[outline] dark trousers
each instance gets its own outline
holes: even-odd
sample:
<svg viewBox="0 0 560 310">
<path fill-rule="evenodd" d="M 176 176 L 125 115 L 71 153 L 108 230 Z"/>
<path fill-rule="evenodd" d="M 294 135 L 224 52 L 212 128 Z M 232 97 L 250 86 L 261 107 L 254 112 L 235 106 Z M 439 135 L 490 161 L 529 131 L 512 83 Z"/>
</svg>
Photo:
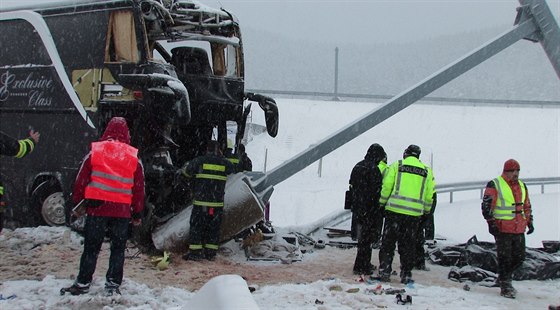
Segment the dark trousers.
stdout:
<svg viewBox="0 0 560 310">
<path fill-rule="evenodd" d="M 384 225 L 384 212 L 380 212 L 379 216 L 377 216 L 374 220 L 374 236 L 376 236 L 373 242 L 375 245 L 376 243 L 379 245 L 381 244 L 383 227 Z"/>
<path fill-rule="evenodd" d="M 425 237 L 424 239 L 427 240 L 434 240 L 435 238 L 435 233 L 434 214 L 429 214 L 431 215 L 427 215 L 425 220 L 423 224 L 424 233 Z"/>
<path fill-rule="evenodd" d="M 495 236 L 495 239 L 497 248 L 498 270 L 498 281 L 500 284 L 505 283 L 510 283 L 512 279 L 512 275 L 515 270 L 522 265 L 525 258 L 525 234 L 518 234 L 500 233 Z"/>
<path fill-rule="evenodd" d="M 379 227 L 383 220 L 383 216 L 382 212 L 370 212 L 370 214 L 356 217 L 356 228 L 358 240 L 357 247 L 357 253 L 353 269 L 356 271 L 365 272 L 370 269 L 372 253 L 372 244 L 379 239 Z"/>
<path fill-rule="evenodd" d="M 398 252 L 400 256 L 401 272 L 401 277 L 407 276 L 411 276 L 411 271 L 414 265 L 415 254 L 416 234 L 419 223 L 419 217 L 409 216 L 388 211 L 385 214 L 385 221 L 381 247 L 379 253 L 379 257 L 380 265 L 379 270 L 380 274 L 390 275 L 392 271 L 392 263 L 396 246 L 398 243 Z"/>
<path fill-rule="evenodd" d="M 106 274 L 106 286 L 119 286 L 122 282 L 127 238 L 130 219 L 126 218 L 100 217 L 87 216 L 85 225 L 84 238 L 84 249 L 81 257 L 79 274 L 76 281 L 81 284 L 90 284 L 95 271 L 98 256 L 107 230 L 111 242 L 110 251 L 109 267 Z"/>
<path fill-rule="evenodd" d="M 427 221 L 421 217 L 419 222 L 418 227 L 416 234 L 415 251 L 414 263 L 414 267 L 421 269 L 425 266 L 425 254 L 424 245 L 426 238 L 427 233 L 426 224 Z"/>
<path fill-rule="evenodd" d="M 373 243 L 377 243 L 381 242 L 383 226 L 384 218 L 384 214 L 381 210 L 379 213 L 380 214 L 375 216 L 373 225 L 375 232 L 374 230 L 374 235 L 378 237 L 374 238 Z M 352 212 L 351 225 L 351 239 L 354 240 L 358 240 L 358 236 L 359 222 L 360 222 L 357 217 L 358 217 L 356 212 Z"/>
<path fill-rule="evenodd" d="M 193 206 L 193 208 L 190 220 L 189 241 L 189 247 L 191 251 L 202 250 L 202 248 L 211 249 L 219 245 L 221 224 L 222 220 L 223 208 L 211 208 L 200 206 Z"/>
</svg>

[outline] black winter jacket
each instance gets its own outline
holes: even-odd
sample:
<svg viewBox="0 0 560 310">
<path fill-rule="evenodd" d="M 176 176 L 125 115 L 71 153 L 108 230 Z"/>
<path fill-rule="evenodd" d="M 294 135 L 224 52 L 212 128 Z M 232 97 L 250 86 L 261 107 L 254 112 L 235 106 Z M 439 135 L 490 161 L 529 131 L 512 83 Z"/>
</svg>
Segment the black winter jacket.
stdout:
<svg viewBox="0 0 560 310">
<path fill-rule="evenodd" d="M 378 167 L 379 161 L 375 161 L 372 159 L 366 158 L 355 165 L 352 171 L 350 179 L 350 183 L 352 195 L 352 211 L 355 212 L 358 217 L 364 218 L 382 210 L 379 205 L 379 201 L 382 184 L 382 175 Z"/>
<path fill-rule="evenodd" d="M 194 179 L 194 187 L 193 192 L 195 201 L 214 203 L 224 203 L 225 187 L 226 181 L 213 178 L 205 178 L 204 175 L 213 175 L 225 177 L 230 174 L 235 173 L 235 168 L 233 164 L 224 157 L 210 153 L 195 158 L 187 163 L 182 173 L 187 177 Z M 205 165 L 216 166 L 224 166 L 224 171 L 211 170 L 205 169 Z"/>
</svg>

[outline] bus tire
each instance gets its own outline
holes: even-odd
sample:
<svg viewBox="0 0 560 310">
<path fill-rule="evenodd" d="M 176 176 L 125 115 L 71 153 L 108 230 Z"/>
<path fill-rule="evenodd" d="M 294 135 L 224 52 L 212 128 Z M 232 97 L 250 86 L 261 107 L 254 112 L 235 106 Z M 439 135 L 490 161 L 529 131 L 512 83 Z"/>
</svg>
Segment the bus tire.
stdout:
<svg viewBox="0 0 560 310">
<path fill-rule="evenodd" d="M 38 185 L 32 193 L 34 225 L 62 226 L 66 224 L 66 211 L 64 195 L 58 183 L 53 180 L 46 180 Z"/>
</svg>

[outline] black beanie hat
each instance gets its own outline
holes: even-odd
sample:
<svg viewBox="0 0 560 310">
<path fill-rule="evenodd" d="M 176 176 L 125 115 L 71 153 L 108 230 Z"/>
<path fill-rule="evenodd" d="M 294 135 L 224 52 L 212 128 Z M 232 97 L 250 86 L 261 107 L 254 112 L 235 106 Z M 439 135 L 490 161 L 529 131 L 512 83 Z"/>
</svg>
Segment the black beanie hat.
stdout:
<svg viewBox="0 0 560 310">
<path fill-rule="evenodd" d="M 412 144 L 405 149 L 405 150 L 403 154 L 403 157 L 412 156 L 419 158 L 419 157 L 421 153 L 421 149 L 419 146 Z"/>
</svg>

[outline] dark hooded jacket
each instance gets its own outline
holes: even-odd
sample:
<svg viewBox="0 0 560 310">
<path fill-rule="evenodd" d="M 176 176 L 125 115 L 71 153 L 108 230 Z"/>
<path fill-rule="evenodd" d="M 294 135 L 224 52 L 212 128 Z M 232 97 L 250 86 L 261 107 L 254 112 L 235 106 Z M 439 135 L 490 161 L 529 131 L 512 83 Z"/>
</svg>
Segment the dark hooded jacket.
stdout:
<svg viewBox="0 0 560 310">
<path fill-rule="evenodd" d="M 365 217 L 377 211 L 381 211 L 379 204 L 380 193 L 382 184 L 382 175 L 378 167 L 379 162 L 385 158 L 386 154 L 382 147 L 378 144 L 372 144 L 368 150 L 363 160 L 357 163 L 352 170 L 350 180 L 350 184 L 352 195 L 352 211 L 355 212 L 358 217 Z"/>
<path fill-rule="evenodd" d="M 98 207 L 88 207 L 86 211 L 87 215 L 92 216 L 117 217 L 120 218 L 131 218 L 134 214 L 137 218 L 144 208 L 144 174 L 142 165 L 139 160 L 134 176 L 134 184 L 132 190 L 132 203 L 129 204 L 105 201 Z M 99 141 L 116 140 L 123 143 L 130 144 L 130 136 L 128 127 L 125 119 L 121 117 L 113 117 L 108 125 L 102 137 Z M 73 195 L 74 204 L 85 198 L 85 191 L 86 187 L 89 183 L 92 169 L 91 160 L 91 152 L 86 155 L 79 170 L 74 186 Z"/>
</svg>

